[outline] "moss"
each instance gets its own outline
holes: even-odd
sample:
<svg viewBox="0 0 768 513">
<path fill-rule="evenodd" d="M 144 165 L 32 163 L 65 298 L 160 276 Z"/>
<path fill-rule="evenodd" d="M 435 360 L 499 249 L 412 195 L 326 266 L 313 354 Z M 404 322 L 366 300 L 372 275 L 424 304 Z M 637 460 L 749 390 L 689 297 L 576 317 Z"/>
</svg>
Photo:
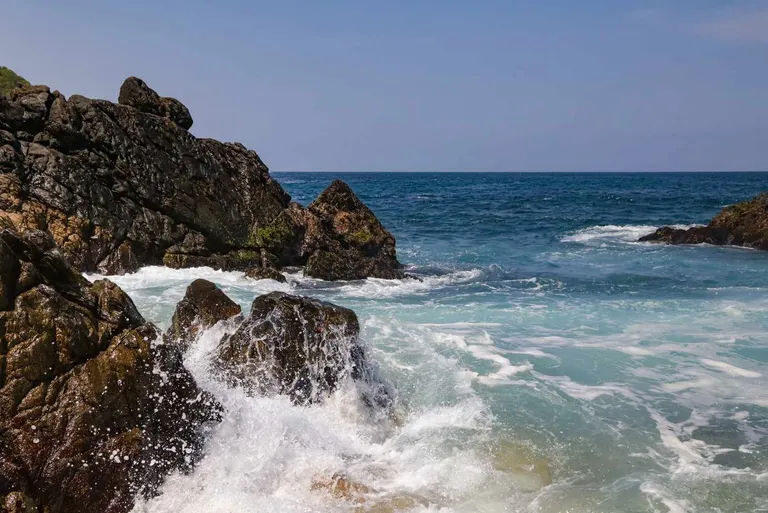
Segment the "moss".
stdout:
<svg viewBox="0 0 768 513">
<path fill-rule="evenodd" d="M 369 242 L 373 238 L 369 231 L 363 229 L 350 234 L 350 238 L 359 244 L 363 245 Z"/>
<path fill-rule="evenodd" d="M 245 262 L 260 261 L 260 254 L 258 251 L 245 249 L 239 249 L 231 252 L 227 254 L 228 257 L 235 261 Z"/>
<path fill-rule="evenodd" d="M 258 228 L 252 232 L 247 244 L 248 246 L 270 248 L 278 247 L 284 244 L 292 235 L 292 230 L 283 222 L 277 221 L 269 226 Z"/>
<path fill-rule="evenodd" d="M 28 81 L 18 75 L 7 67 L 0 66 L 0 94 L 4 94 L 17 87 L 25 85 L 30 85 Z"/>
</svg>

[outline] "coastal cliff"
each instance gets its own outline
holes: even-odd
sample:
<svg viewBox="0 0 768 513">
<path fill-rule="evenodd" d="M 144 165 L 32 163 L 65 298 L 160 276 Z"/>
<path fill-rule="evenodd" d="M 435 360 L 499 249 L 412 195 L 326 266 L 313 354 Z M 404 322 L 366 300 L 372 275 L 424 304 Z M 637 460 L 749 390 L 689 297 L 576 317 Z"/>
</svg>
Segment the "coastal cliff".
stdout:
<svg viewBox="0 0 768 513">
<path fill-rule="evenodd" d="M 670 227 L 663 227 L 639 239 L 640 242 L 653 242 L 675 244 L 695 244 L 706 243 L 716 245 L 731 245 L 748 247 L 763 250 L 768 250 L 768 192 L 759 195 L 749 200 L 726 207 L 712 219 L 708 225 L 683 229 L 677 229 Z"/>
<path fill-rule="evenodd" d="M 322 279 L 403 278 L 396 256 L 395 239 L 344 182 L 334 182 L 308 209 L 296 203 L 271 176 L 258 154 L 241 144 L 198 138 L 188 131 L 194 122 L 188 109 L 177 99 L 160 96 L 140 79 L 131 76 L 121 86 L 118 103 L 72 95 L 69 99 L 45 86 L 22 85 L 0 96 L 0 225 L 21 231 L 39 229 L 50 232 L 65 255 L 79 271 L 121 275 L 147 265 L 178 267 L 209 266 L 225 270 L 251 271 L 252 276 L 274 276 L 274 270 L 286 266 L 305 266 L 305 274 Z"/>
</svg>

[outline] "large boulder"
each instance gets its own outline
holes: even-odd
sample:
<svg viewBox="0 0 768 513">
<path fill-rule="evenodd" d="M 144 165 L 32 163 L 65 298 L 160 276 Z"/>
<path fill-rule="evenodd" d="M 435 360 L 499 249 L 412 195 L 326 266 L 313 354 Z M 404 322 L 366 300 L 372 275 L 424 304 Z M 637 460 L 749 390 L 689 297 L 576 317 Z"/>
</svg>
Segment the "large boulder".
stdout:
<svg viewBox="0 0 768 513">
<path fill-rule="evenodd" d="M 209 139 L 198 139 L 187 131 L 192 122 L 188 110 L 177 100 L 161 97 L 139 78 L 131 77 L 122 85 L 118 104 L 75 95 L 68 99 L 45 86 L 23 86 L 0 98 L 0 225 L 20 230 L 39 229 L 50 232 L 63 252 L 80 271 L 122 274 L 150 264 L 177 267 L 211 266 L 218 269 L 246 271 L 263 266 L 265 252 L 275 259 L 273 267 L 309 265 L 308 275 L 329 279 L 354 279 L 372 276 L 387 278 L 400 276 L 393 238 L 343 182 L 336 182 L 307 209 L 290 201 L 290 197 L 272 177 L 258 155 L 238 143 L 223 143 Z"/>
<path fill-rule="evenodd" d="M 108 279 L 90 283 L 73 268 L 48 235 L 39 231 L 18 232 L 0 230 L 0 439 L 0 504 L 11 511 L 58 513 L 68 512 L 129 512 L 137 492 L 152 493 L 168 472 L 189 470 L 199 456 L 207 423 L 218 418 L 218 406 L 200 390 L 183 366 L 180 353 L 171 346 L 153 343 L 159 332 L 143 319 L 128 296 Z"/>
<path fill-rule="evenodd" d="M 276 292 L 257 297 L 253 302 L 250 313 L 236 331 L 222 340 L 217 352 L 214 365 L 221 377 L 233 386 L 240 386 L 256 394 L 286 394 L 299 404 L 317 403 L 337 388 L 348 376 L 365 384 L 365 399 L 370 403 L 389 405 L 390 397 L 387 387 L 376 378 L 359 339 L 359 325 L 357 317 L 352 310 L 317 300 Z"/>
<path fill-rule="evenodd" d="M 675 244 L 693 244 L 706 243 L 716 245 L 733 245 L 749 247 L 768 251 L 768 192 L 761 194 L 750 200 L 726 207 L 712 219 L 708 225 L 683 229 L 678 229 L 670 227 L 663 227 L 648 235 L 641 237 L 638 241 L 645 242 L 657 242 Z"/>
<path fill-rule="evenodd" d="M 231 299 L 213 283 L 204 279 L 197 279 L 189 285 L 182 300 L 178 303 L 172 319 L 172 323 L 165 336 L 166 342 L 175 344 L 184 352 L 200 333 L 219 322 L 241 314 L 241 307 Z"/>
</svg>

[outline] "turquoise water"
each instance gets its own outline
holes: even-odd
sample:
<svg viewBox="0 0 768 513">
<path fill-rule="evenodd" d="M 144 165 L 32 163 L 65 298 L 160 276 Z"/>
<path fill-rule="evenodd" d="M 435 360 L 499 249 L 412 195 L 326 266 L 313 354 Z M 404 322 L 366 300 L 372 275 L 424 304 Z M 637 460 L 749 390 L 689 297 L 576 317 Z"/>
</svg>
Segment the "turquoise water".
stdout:
<svg viewBox="0 0 768 513">
<path fill-rule="evenodd" d="M 643 512 L 768 512 L 768 253 L 742 249 L 699 246 L 671 247 L 633 242 L 662 224 L 703 224 L 724 206 L 768 190 L 768 173 L 653 174 L 338 174 L 276 173 L 276 177 L 298 202 L 308 204 L 333 178 L 344 178 L 397 238 L 399 259 L 424 281 L 327 283 L 290 273 L 288 285 L 246 279 L 239 273 L 151 268 L 115 280 L 129 292 L 147 318 L 166 326 L 187 284 L 198 275 L 214 280 L 246 308 L 256 294 L 278 289 L 323 298 L 355 309 L 363 324 L 363 338 L 384 377 L 399 391 L 398 419 L 382 420 L 358 405 L 351 390 L 341 390 L 325 405 L 300 409 L 279 398 L 250 398 L 217 385 L 207 374 L 206 362 L 218 334 L 232 327 L 220 326 L 202 338 L 187 359 L 201 384 L 215 392 L 230 413 L 207 448 L 208 456 L 193 475 L 173 477 L 156 500 L 137 506 L 137 511 L 372 511 L 418 511 Z M 316 476 L 342 473 L 372 490 L 362 506 L 311 488 Z M 412 498 L 406 507 L 393 498 Z"/>
</svg>

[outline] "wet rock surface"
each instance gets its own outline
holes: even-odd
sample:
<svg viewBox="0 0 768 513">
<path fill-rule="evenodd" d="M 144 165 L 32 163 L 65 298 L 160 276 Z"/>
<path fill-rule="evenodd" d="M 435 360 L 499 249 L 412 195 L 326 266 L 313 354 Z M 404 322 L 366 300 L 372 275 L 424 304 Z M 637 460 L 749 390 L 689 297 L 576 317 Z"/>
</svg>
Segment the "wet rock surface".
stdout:
<svg viewBox="0 0 768 513">
<path fill-rule="evenodd" d="M 172 319 L 171 325 L 165 335 L 166 342 L 177 345 L 182 352 L 186 351 L 197 336 L 204 330 L 211 327 L 220 321 L 228 319 L 241 313 L 241 307 L 233 301 L 220 289 L 212 282 L 202 279 L 197 279 L 189 285 L 182 300 L 178 303 Z"/>
<path fill-rule="evenodd" d="M 188 131 L 193 121 L 188 109 L 178 100 L 160 96 L 139 78 L 131 77 L 121 86 L 118 104 L 74 95 L 68 99 L 45 86 L 23 86 L 0 98 L 0 226 L 48 231 L 72 263 L 81 271 L 120 274 L 148 265 L 179 267 L 211 266 L 218 269 L 244 271 L 262 266 L 264 251 L 275 257 L 277 266 L 305 266 L 307 275 L 325 279 L 402 278 L 396 257 L 394 238 L 343 182 L 334 182 L 308 209 L 290 201 L 290 197 L 272 177 L 257 154 L 240 144 L 197 138 Z"/>
<path fill-rule="evenodd" d="M 735 245 L 764 250 L 768 250 L 768 193 L 763 193 L 750 200 L 726 207 L 712 219 L 708 225 L 686 229 L 677 229 L 670 227 L 663 227 L 650 234 L 640 238 L 639 242 L 654 242 L 674 244 L 695 244 L 706 243 L 716 245 Z"/>
<path fill-rule="evenodd" d="M 129 297 L 118 287 L 106 279 L 90 284 L 70 264 L 48 234 L 38 231 L 20 233 L 7 229 L 0 231 L 0 451 L 0 503 L 8 511 L 73 512 L 129 512 L 137 492 L 151 494 L 169 471 L 190 469 L 199 455 L 207 423 L 218 419 L 218 406 L 198 388 L 182 364 L 180 352 L 168 345 L 151 343 L 159 336 L 156 328 L 141 317 Z"/>
<path fill-rule="evenodd" d="M 321 401 L 348 377 L 363 382 L 366 386 L 366 401 L 385 407 L 392 400 L 384 384 L 377 381 L 358 338 L 359 326 L 357 317 L 352 310 L 317 300 L 276 292 L 256 297 L 247 317 L 235 332 L 223 339 L 215 356 L 215 367 L 222 377 L 232 385 L 243 387 L 256 394 L 287 394 L 299 405 Z"/>
</svg>

